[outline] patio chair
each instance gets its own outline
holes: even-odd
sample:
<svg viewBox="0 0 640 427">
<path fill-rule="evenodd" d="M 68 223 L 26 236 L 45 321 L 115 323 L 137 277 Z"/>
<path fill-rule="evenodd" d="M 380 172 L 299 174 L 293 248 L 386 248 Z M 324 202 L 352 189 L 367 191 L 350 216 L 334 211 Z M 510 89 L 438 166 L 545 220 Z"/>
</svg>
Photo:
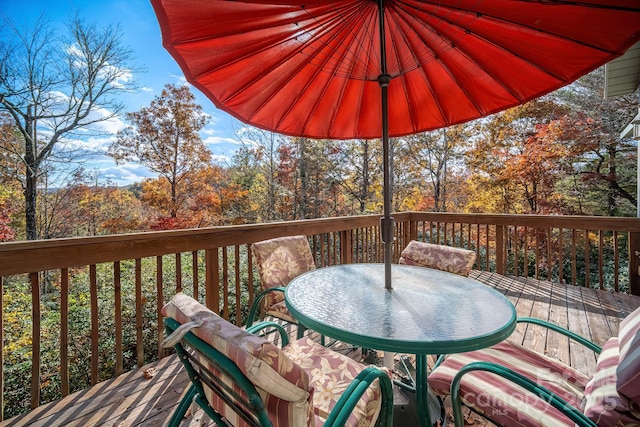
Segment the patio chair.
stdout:
<svg viewBox="0 0 640 427">
<path fill-rule="evenodd" d="M 465 276 L 467 277 L 476 259 L 476 253 L 470 250 L 442 245 L 433 244 L 411 240 L 402 252 L 399 261 L 400 264 L 414 265 L 432 268 Z"/>
<path fill-rule="evenodd" d="M 253 243 L 251 247 L 257 266 L 263 291 L 257 295 L 248 315 L 247 327 L 251 326 L 256 319 L 260 306 L 264 303 L 264 314 L 278 318 L 291 323 L 298 324 L 296 319 L 289 313 L 284 300 L 284 289 L 292 279 L 301 274 L 315 269 L 315 263 L 307 237 L 302 235 L 281 237 Z M 298 338 L 302 337 L 304 330 L 303 325 L 298 325 Z"/>
<path fill-rule="evenodd" d="M 197 403 L 218 426 L 293 426 L 297 427 L 342 426 L 356 427 L 377 425 L 390 427 L 393 413 L 392 387 L 388 373 L 373 366 L 368 367 L 318 344 L 307 337 L 289 343 L 287 333 L 281 325 L 275 322 L 261 322 L 246 331 L 226 321 L 190 297 L 179 292 L 162 308 L 167 334 L 162 346 L 175 348 L 191 379 L 191 384 L 168 423 L 170 427 L 178 426 L 192 402 Z M 265 328 L 275 328 L 280 334 L 282 348 L 277 347 L 274 343 L 252 333 Z"/>
<path fill-rule="evenodd" d="M 506 341 L 489 348 L 449 356 L 429 375 L 429 385 L 440 396 L 451 394 L 452 404 L 456 426 L 463 426 L 461 404 L 464 404 L 491 421 L 503 426 L 601 426 L 640 426 L 640 307 L 620 322 L 619 335 L 608 340 L 602 349 L 588 340 L 560 327 L 538 319 L 524 318 L 518 321 L 537 324 L 563 334 L 592 350 L 598 354 L 595 372 L 591 377 L 559 361 L 516 344 Z"/>
</svg>

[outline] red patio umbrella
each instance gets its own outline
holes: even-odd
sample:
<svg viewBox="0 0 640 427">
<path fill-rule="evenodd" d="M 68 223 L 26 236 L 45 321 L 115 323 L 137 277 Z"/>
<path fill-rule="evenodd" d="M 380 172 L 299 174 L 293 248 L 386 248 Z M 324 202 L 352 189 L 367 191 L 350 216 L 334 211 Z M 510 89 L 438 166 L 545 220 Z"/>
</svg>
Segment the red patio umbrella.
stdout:
<svg viewBox="0 0 640 427">
<path fill-rule="evenodd" d="M 272 0 L 151 0 L 162 29 L 163 44 L 180 65 L 188 81 L 205 93 L 218 107 L 246 123 L 283 134 L 313 138 L 352 139 L 382 138 L 384 157 L 384 213 L 382 225 L 386 264 L 390 266 L 392 231 L 388 138 L 444 127 L 482 117 L 528 101 L 567 84 L 620 55 L 640 39 L 640 0 L 535 1 L 531 0 L 316 0 L 312 1 Z M 390 271 L 388 267 L 385 286 L 391 288 Z"/>
</svg>

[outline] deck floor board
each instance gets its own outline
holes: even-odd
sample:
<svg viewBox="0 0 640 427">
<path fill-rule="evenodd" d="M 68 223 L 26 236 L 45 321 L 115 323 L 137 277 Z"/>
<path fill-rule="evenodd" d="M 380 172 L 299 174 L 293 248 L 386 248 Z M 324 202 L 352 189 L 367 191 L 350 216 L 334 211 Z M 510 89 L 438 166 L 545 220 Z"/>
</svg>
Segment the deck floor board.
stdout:
<svg viewBox="0 0 640 427">
<path fill-rule="evenodd" d="M 188 377 L 176 357 L 172 355 L 134 371 L 123 374 L 115 379 L 100 383 L 90 388 L 72 394 L 61 400 L 44 405 L 28 413 L 0 423 L 0 426 L 147 426 L 151 427 L 163 425 L 174 410 L 188 384 Z M 602 345 L 608 338 L 616 333 L 620 320 L 640 305 L 640 297 L 564 285 L 535 279 L 511 278 L 492 273 L 473 271 L 470 275 L 501 292 L 514 303 L 518 316 L 533 316 L 557 323 Z M 590 374 L 595 367 L 595 356 L 556 334 L 548 334 L 538 327 L 519 325 L 511 339 L 524 345 L 546 353 Z M 212 424 L 201 411 L 197 411 L 183 421 L 183 427 L 207 426 Z M 152 367 L 157 374 L 149 379 L 145 378 L 144 371 Z M 476 426 L 491 425 L 476 417 Z"/>
</svg>

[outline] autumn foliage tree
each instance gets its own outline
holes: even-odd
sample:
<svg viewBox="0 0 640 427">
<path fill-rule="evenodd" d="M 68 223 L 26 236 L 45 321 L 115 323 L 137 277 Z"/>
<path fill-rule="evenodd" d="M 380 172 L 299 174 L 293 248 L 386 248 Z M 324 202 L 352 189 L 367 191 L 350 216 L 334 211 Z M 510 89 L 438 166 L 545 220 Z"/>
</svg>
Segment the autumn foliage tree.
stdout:
<svg viewBox="0 0 640 427">
<path fill-rule="evenodd" d="M 185 209 L 190 190 L 186 183 L 189 176 L 208 166 L 211 160 L 211 154 L 202 141 L 199 132 L 205 125 L 208 119 L 201 106 L 195 103 L 195 98 L 187 86 L 177 86 L 168 84 L 149 106 L 132 113 L 127 113 L 126 120 L 130 125 L 118 133 L 118 138 L 109 146 L 108 153 L 120 164 L 128 161 L 144 165 L 159 176 L 164 182 L 155 186 L 153 190 L 158 192 L 154 199 L 162 201 L 162 206 L 168 216 L 175 219 Z M 155 204 L 160 208 L 160 202 Z"/>
<path fill-rule="evenodd" d="M 572 85 L 559 93 L 563 100 L 571 106 L 571 113 L 558 120 L 557 126 L 563 144 L 570 146 L 573 153 L 572 159 L 573 171 L 564 188 L 574 202 L 574 209 L 576 213 L 614 216 L 635 214 L 637 202 L 636 197 L 637 173 L 637 142 L 621 137 L 621 132 L 638 112 L 638 99 L 637 94 L 604 99 L 604 74 L 601 69 L 582 77 Z"/>
<path fill-rule="evenodd" d="M 469 210 L 481 212 L 491 211 L 505 213 L 558 213 L 552 206 L 554 202 L 554 185 L 563 177 L 562 162 L 569 154 L 564 144 L 555 137 L 549 124 L 566 114 L 567 108 L 548 98 L 542 98 L 492 116 L 480 126 L 480 132 L 476 134 L 472 146 L 465 154 L 466 165 L 471 172 L 470 185 L 474 187 L 474 197 L 467 206 Z"/>
<path fill-rule="evenodd" d="M 0 29 L 4 30 L 0 36 L 0 112 L 6 112 L 15 130 L 15 137 L 7 140 L 0 147 L 4 154 L 13 158 L 12 164 L 18 166 L 15 176 L 24 188 L 26 236 L 30 240 L 44 237 L 38 228 L 37 207 L 44 165 L 51 156 L 61 155 L 60 147 L 64 145 L 64 140 L 80 129 L 85 131 L 100 132 L 98 125 L 117 116 L 124 106 L 116 96 L 133 88 L 130 62 L 131 52 L 121 44 L 121 31 L 116 27 L 99 28 L 76 17 L 69 21 L 67 29 L 68 38 L 64 39 L 54 32 L 51 25 L 45 19 L 39 19 L 30 30 L 22 30 L 6 22 Z M 73 153 L 66 160 L 74 159 Z"/>
</svg>

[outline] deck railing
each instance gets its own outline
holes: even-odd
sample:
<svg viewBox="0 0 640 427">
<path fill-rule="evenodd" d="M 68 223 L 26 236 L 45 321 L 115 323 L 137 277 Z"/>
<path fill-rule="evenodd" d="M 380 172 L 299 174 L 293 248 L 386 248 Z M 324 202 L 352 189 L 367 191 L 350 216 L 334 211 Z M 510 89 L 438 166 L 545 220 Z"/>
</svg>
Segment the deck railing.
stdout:
<svg viewBox="0 0 640 427">
<path fill-rule="evenodd" d="M 48 401 L 121 374 L 163 356 L 164 352 L 160 346 L 162 326 L 159 309 L 175 292 L 185 291 L 235 323 L 241 325 L 259 285 L 249 246 L 253 242 L 285 235 L 303 234 L 309 237 L 318 266 L 357 262 L 381 262 L 383 254 L 378 215 L 362 216 L 188 230 L 0 244 L 0 284 L 2 316 L 0 363 L 3 417 L 26 411 Z M 461 214 L 407 212 L 395 214 L 394 259 L 411 239 L 468 248 L 477 251 L 476 269 L 517 276 L 527 276 L 640 295 L 639 275 L 640 219 L 626 218 Z M 15 342 L 28 343 L 26 351 Z M 23 380 L 25 368 L 31 373 Z"/>
</svg>

